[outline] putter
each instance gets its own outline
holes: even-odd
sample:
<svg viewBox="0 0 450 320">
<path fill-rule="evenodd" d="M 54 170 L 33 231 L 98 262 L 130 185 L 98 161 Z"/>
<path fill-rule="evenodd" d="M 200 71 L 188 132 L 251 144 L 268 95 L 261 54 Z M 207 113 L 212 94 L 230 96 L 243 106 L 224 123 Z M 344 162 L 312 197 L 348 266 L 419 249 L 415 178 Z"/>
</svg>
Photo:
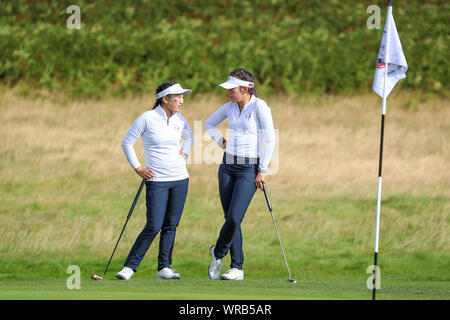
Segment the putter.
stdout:
<svg viewBox="0 0 450 320">
<path fill-rule="evenodd" d="M 117 241 L 111 256 L 109 260 L 105 270 L 101 276 L 95 275 L 96 274 L 91 275 L 91 279 L 101 281 L 105 275 L 109 267 L 111 261 L 115 252 L 119 242 L 122 236 L 126 226 L 133 212 L 140 195 L 141 192 L 145 183 L 145 179 L 143 179 L 138 190 L 131 207 L 119 237 Z"/>
<path fill-rule="evenodd" d="M 267 189 L 265 183 L 263 183 L 263 189 L 265 197 L 270 213 L 272 217 L 273 223 L 275 227 L 275 229 L 280 245 L 283 255 L 286 267 L 288 271 L 289 277 L 286 281 L 292 283 L 296 284 L 296 280 L 292 279 L 290 270 L 286 257 L 284 250 L 279 233 L 277 227 L 277 226 L 273 212 Z"/>
</svg>

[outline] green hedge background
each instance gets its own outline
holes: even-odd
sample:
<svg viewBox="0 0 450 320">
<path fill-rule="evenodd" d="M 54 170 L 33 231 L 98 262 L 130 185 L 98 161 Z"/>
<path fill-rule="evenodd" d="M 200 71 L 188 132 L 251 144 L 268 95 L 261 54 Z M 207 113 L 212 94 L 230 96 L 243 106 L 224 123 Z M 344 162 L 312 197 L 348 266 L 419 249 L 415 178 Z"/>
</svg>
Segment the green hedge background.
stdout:
<svg viewBox="0 0 450 320">
<path fill-rule="evenodd" d="M 43 89 L 64 92 L 73 97 L 100 97 L 106 94 L 119 95 L 154 92 L 157 85 L 164 81 L 175 80 L 199 93 L 213 92 L 235 67 L 248 68 L 257 78 L 256 87 L 260 93 L 317 94 L 325 93 L 346 94 L 371 88 L 386 12 L 386 1 L 368 1 L 332 0 L 328 1 L 268 0 L 226 0 L 90 1 L 17 0 L 0 2 L 0 87 L 9 88 L 20 85 L 31 91 Z M 402 88 L 416 89 L 447 96 L 449 87 L 449 36 L 448 27 L 450 3 L 446 1 L 393 0 L 394 16 L 409 67 L 406 79 L 401 82 Z M 67 6 L 77 4 L 81 10 L 81 30 L 66 28 Z M 366 11 L 367 7 L 374 4 L 381 7 L 381 29 L 369 30 L 365 24 L 370 15 Z"/>
</svg>

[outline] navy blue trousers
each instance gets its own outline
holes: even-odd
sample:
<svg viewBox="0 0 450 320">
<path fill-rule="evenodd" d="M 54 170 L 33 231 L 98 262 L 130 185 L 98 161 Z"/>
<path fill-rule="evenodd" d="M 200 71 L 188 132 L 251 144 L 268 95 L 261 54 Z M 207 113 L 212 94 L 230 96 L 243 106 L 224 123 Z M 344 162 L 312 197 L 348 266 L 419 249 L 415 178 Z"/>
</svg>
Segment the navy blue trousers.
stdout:
<svg viewBox="0 0 450 320">
<path fill-rule="evenodd" d="M 242 247 L 243 240 L 241 229 L 241 225 L 248 207 L 257 189 L 254 181 L 258 171 L 258 163 L 257 159 L 242 158 L 228 155 L 225 152 L 223 161 L 219 168 L 218 176 L 220 197 L 225 217 L 225 221 L 220 231 L 214 253 L 216 257 L 222 259 L 229 251 L 231 258 L 231 268 L 236 268 L 242 270 L 242 266 L 244 261 L 244 255 Z"/>
<path fill-rule="evenodd" d="M 156 235 L 161 231 L 160 238 L 158 261 L 158 271 L 172 264 L 172 254 L 177 227 L 181 218 L 188 189 L 189 179 L 165 182 L 151 181 L 146 181 L 146 193 L 147 221 L 145 226 L 137 238 L 128 256 L 124 265 L 136 271 L 137 266 L 140 264 Z"/>
</svg>

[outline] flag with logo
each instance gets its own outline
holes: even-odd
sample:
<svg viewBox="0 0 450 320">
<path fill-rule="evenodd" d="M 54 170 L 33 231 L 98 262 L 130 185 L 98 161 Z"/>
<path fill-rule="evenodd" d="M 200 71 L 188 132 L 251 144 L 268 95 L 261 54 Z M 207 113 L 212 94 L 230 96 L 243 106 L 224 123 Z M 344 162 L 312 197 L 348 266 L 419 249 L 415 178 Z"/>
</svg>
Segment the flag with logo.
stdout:
<svg viewBox="0 0 450 320">
<path fill-rule="evenodd" d="M 386 62 L 387 60 L 388 64 L 386 86 L 386 97 L 388 96 L 396 84 L 401 79 L 406 78 L 406 72 L 408 68 L 407 62 L 405 57 L 403 51 L 392 13 L 392 6 L 388 7 L 387 17 L 384 30 L 378 57 L 373 85 L 373 90 L 381 97 L 383 97 Z"/>
</svg>

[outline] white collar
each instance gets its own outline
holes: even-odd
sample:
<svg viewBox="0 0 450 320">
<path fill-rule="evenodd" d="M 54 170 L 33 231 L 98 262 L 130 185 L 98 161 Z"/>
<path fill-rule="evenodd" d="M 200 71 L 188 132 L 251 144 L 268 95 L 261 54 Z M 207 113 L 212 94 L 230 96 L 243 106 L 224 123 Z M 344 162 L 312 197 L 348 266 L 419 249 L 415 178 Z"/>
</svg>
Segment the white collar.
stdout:
<svg viewBox="0 0 450 320">
<path fill-rule="evenodd" d="M 245 104 L 244 105 L 241 111 L 241 112 L 247 108 L 248 106 L 249 105 L 255 101 L 256 97 L 253 95 L 251 95 L 251 97 L 247 103 Z M 236 105 L 239 111 L 239 106 L 237 102 Z"/>
<path fill-rule="evenodd" d="M 166 119 L 168 118 L 166 113 L 162 106 L 160 105 L 158 105 L 154 110 L 159 114 L 165 118 Z M 171 116 L 169 118 L 173 117 L 174 115 L 178 113 L 179 112 L 173 112 Z"/>
</svg>

